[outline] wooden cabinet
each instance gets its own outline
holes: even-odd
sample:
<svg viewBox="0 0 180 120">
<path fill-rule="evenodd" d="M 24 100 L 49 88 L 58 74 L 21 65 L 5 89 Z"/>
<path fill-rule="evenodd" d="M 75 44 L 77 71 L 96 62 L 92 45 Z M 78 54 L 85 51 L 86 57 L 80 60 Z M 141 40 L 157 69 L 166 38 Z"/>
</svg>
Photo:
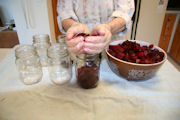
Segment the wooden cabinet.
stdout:
<svg viewBox="0 0 180 120">
<path fill-rule="evenodd" d="M 160 47 L 165 50 L 165 51 L 169 53 L 169 55 L 175 59 L 176 61 L 180 63 L 180 14 L 178 14 L 179 12 L 178 13 L 174 13 L 166 14 L 165 16 L 163 25 L 160 38 L 159 43 L 159 47 Z M 169 46 L 170 48 L 170 49 L 168 48 Z M 173 35 L 172 33 L 173 30 Z"/>
<path fill-rule="evenodd" d="M 159 43 L 159 47 L 160 47 L 165 51 L 167 52 L 168 47 L 172 32 L 173 28 L 176 18 L 176 14 L 166 14 L 164 20 L 163 26 L 162 29 Z"/>
<path fill-rule="evenodd" d="M 170 54 L 176 61 L 180 63 L 180 20 L 179 20 L 176 30 L 173 40 L 172 45 L 170 50 Z"/>
<path fill-rule="evenodd" d="M 18 36 L 16 31 L 10 30 L 2 30 L 4 31 L 0 31 L 0 48 L 12 48 L 16 45 L 20 43 L 19 42 Z"/>
<path fill-rule="evenodd" d="M 55 35 L 56 38 L 60 35 L 62 34 L 60 30 L 59 30 L 57 18 L 58 15 L 57 10 L 57 0 L 52 0 L 52 4 L 53 14 L 54 23 Z"/>
</svg>

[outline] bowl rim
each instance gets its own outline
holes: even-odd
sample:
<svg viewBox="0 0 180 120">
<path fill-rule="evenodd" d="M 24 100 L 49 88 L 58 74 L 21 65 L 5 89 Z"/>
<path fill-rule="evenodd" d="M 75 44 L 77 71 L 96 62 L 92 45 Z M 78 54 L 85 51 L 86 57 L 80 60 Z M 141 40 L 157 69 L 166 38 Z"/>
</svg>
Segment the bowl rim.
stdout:
<svg viewBox="0 0 180 120">
<path fill-rule="evenodd" d="M 130 65 L 139 66 L 156 66 L 163 63 L 167 60 L 167 55 L 165 51 L 161 48 L 153 44 L 155 48 L 164 53 L 164 58 L 161 62 L 150 64 L 143 64 L 133 63 L 122 60 L 119 59 L 113 56 L 108 52 L 109 46 L 110 45 L 115 42 L 119 42 L 118 43 L 121 41 L 126 41 L 126 40 L 118 40 L 111 42 L 105 50 L 107 55 L 119 62 L 125 63 Z M 136 40 L 128 40 L 129 41 L 131 41 L 139 43 L 144 43 L 148 45 L 152 44 L 144 41 Z"/>
</svg>

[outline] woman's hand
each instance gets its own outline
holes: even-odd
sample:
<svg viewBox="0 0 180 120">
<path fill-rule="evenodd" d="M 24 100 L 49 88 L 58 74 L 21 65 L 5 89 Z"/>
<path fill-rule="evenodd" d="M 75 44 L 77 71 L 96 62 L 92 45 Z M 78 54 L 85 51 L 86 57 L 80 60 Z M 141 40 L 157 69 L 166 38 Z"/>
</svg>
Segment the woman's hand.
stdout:
<svg viewBox="0 0 180 120">
<path fill-rule="evenodd" d="M 105 24 L 100 24 L 102 25 L 98 25 L 94 27 L 91 33 L 91 36 L 89 36 L 85 38 L 84 47 L 84 52 L 90 54 L 96 54 L 102 52 L 104 48 L 108 46 L 111 40 L 112 32 L 111 34 L 110 26 L 109 26 Z"/>
<path fill-rule="evenodd" d="M 68 49 L 69 52 L 76 54 L 80 54 L 84 53 L 83 47 L 84 45 L 84 37 L 82 36 L 75 36 L 78 35 L 80 33 L 82 33 L 89 34 L 90 32 L 88 28 L 89 27 L 87 27 L 83 24 L 75 22 L 68 30 L 66 34 L 66 42 Z"/>
</svg>

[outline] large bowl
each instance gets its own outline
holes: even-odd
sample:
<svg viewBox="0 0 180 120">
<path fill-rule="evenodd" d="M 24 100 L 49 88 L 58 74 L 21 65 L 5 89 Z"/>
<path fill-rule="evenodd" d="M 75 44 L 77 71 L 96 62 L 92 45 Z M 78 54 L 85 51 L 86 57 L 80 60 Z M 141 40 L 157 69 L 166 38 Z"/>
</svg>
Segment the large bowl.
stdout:
<svg viewBox="0 0 180 120">
<path fill-rule="evenodd" d="M 164 59 L 160 62 L 152 64 L 140 64 L 128 62 L 121 60 L 111 55 L 108 51 L 109 48 L 106 49 L 106 53 L 108 58 L 107 62 L 108 61 L 109 66 L 114 73 L 121 77 L 123 77 L 127 79 L 128 80 L 137 80 L 135 81 L 142 80 L 146 80 L 152 77 L 156 74 L 158 70 L 166 60 L 167 59 L 167 55 L 165 51 L 157 46 L 155 46 L 153 47 L 164 53 Z M 151 44 L 149 43 L 137 40 L 128 40 L 131 41 L 136 41 L 137 44 L 138 42 L 141 46 L 145 45 L 149 46 Z M 117 40 L 119 41 L 115 41 L 111 43 L 109 44 L 111 45 L 116 45 L 120 43 L 120 44 L 124 42 L 126 40 Z"/>
</svg>

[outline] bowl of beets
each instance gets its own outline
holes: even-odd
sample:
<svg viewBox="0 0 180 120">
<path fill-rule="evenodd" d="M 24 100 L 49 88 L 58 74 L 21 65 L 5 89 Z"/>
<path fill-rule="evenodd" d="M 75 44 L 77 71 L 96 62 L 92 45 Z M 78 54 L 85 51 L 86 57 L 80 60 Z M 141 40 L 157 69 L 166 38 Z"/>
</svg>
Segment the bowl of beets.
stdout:
<svg viewBox="0 0 180 120">
<path fill-rule="evenodd" d="M 142 80 L 146 80 L 152 77 L 156 74 L 158 70 L 166 60 L 167 59 L 167 55 L 166 52 L 157 46 L 154 45 L 149 43 L 137 40 L 119 40 L 117 41 L 113 41 L 106 50 L 107 58 L 109 59 L 107 59 L 109 66 L 114 73 L 121 77 L 123 77 L 127 79 L 128 80 L 136 80 L 134 81 Z"/>
</svg>

